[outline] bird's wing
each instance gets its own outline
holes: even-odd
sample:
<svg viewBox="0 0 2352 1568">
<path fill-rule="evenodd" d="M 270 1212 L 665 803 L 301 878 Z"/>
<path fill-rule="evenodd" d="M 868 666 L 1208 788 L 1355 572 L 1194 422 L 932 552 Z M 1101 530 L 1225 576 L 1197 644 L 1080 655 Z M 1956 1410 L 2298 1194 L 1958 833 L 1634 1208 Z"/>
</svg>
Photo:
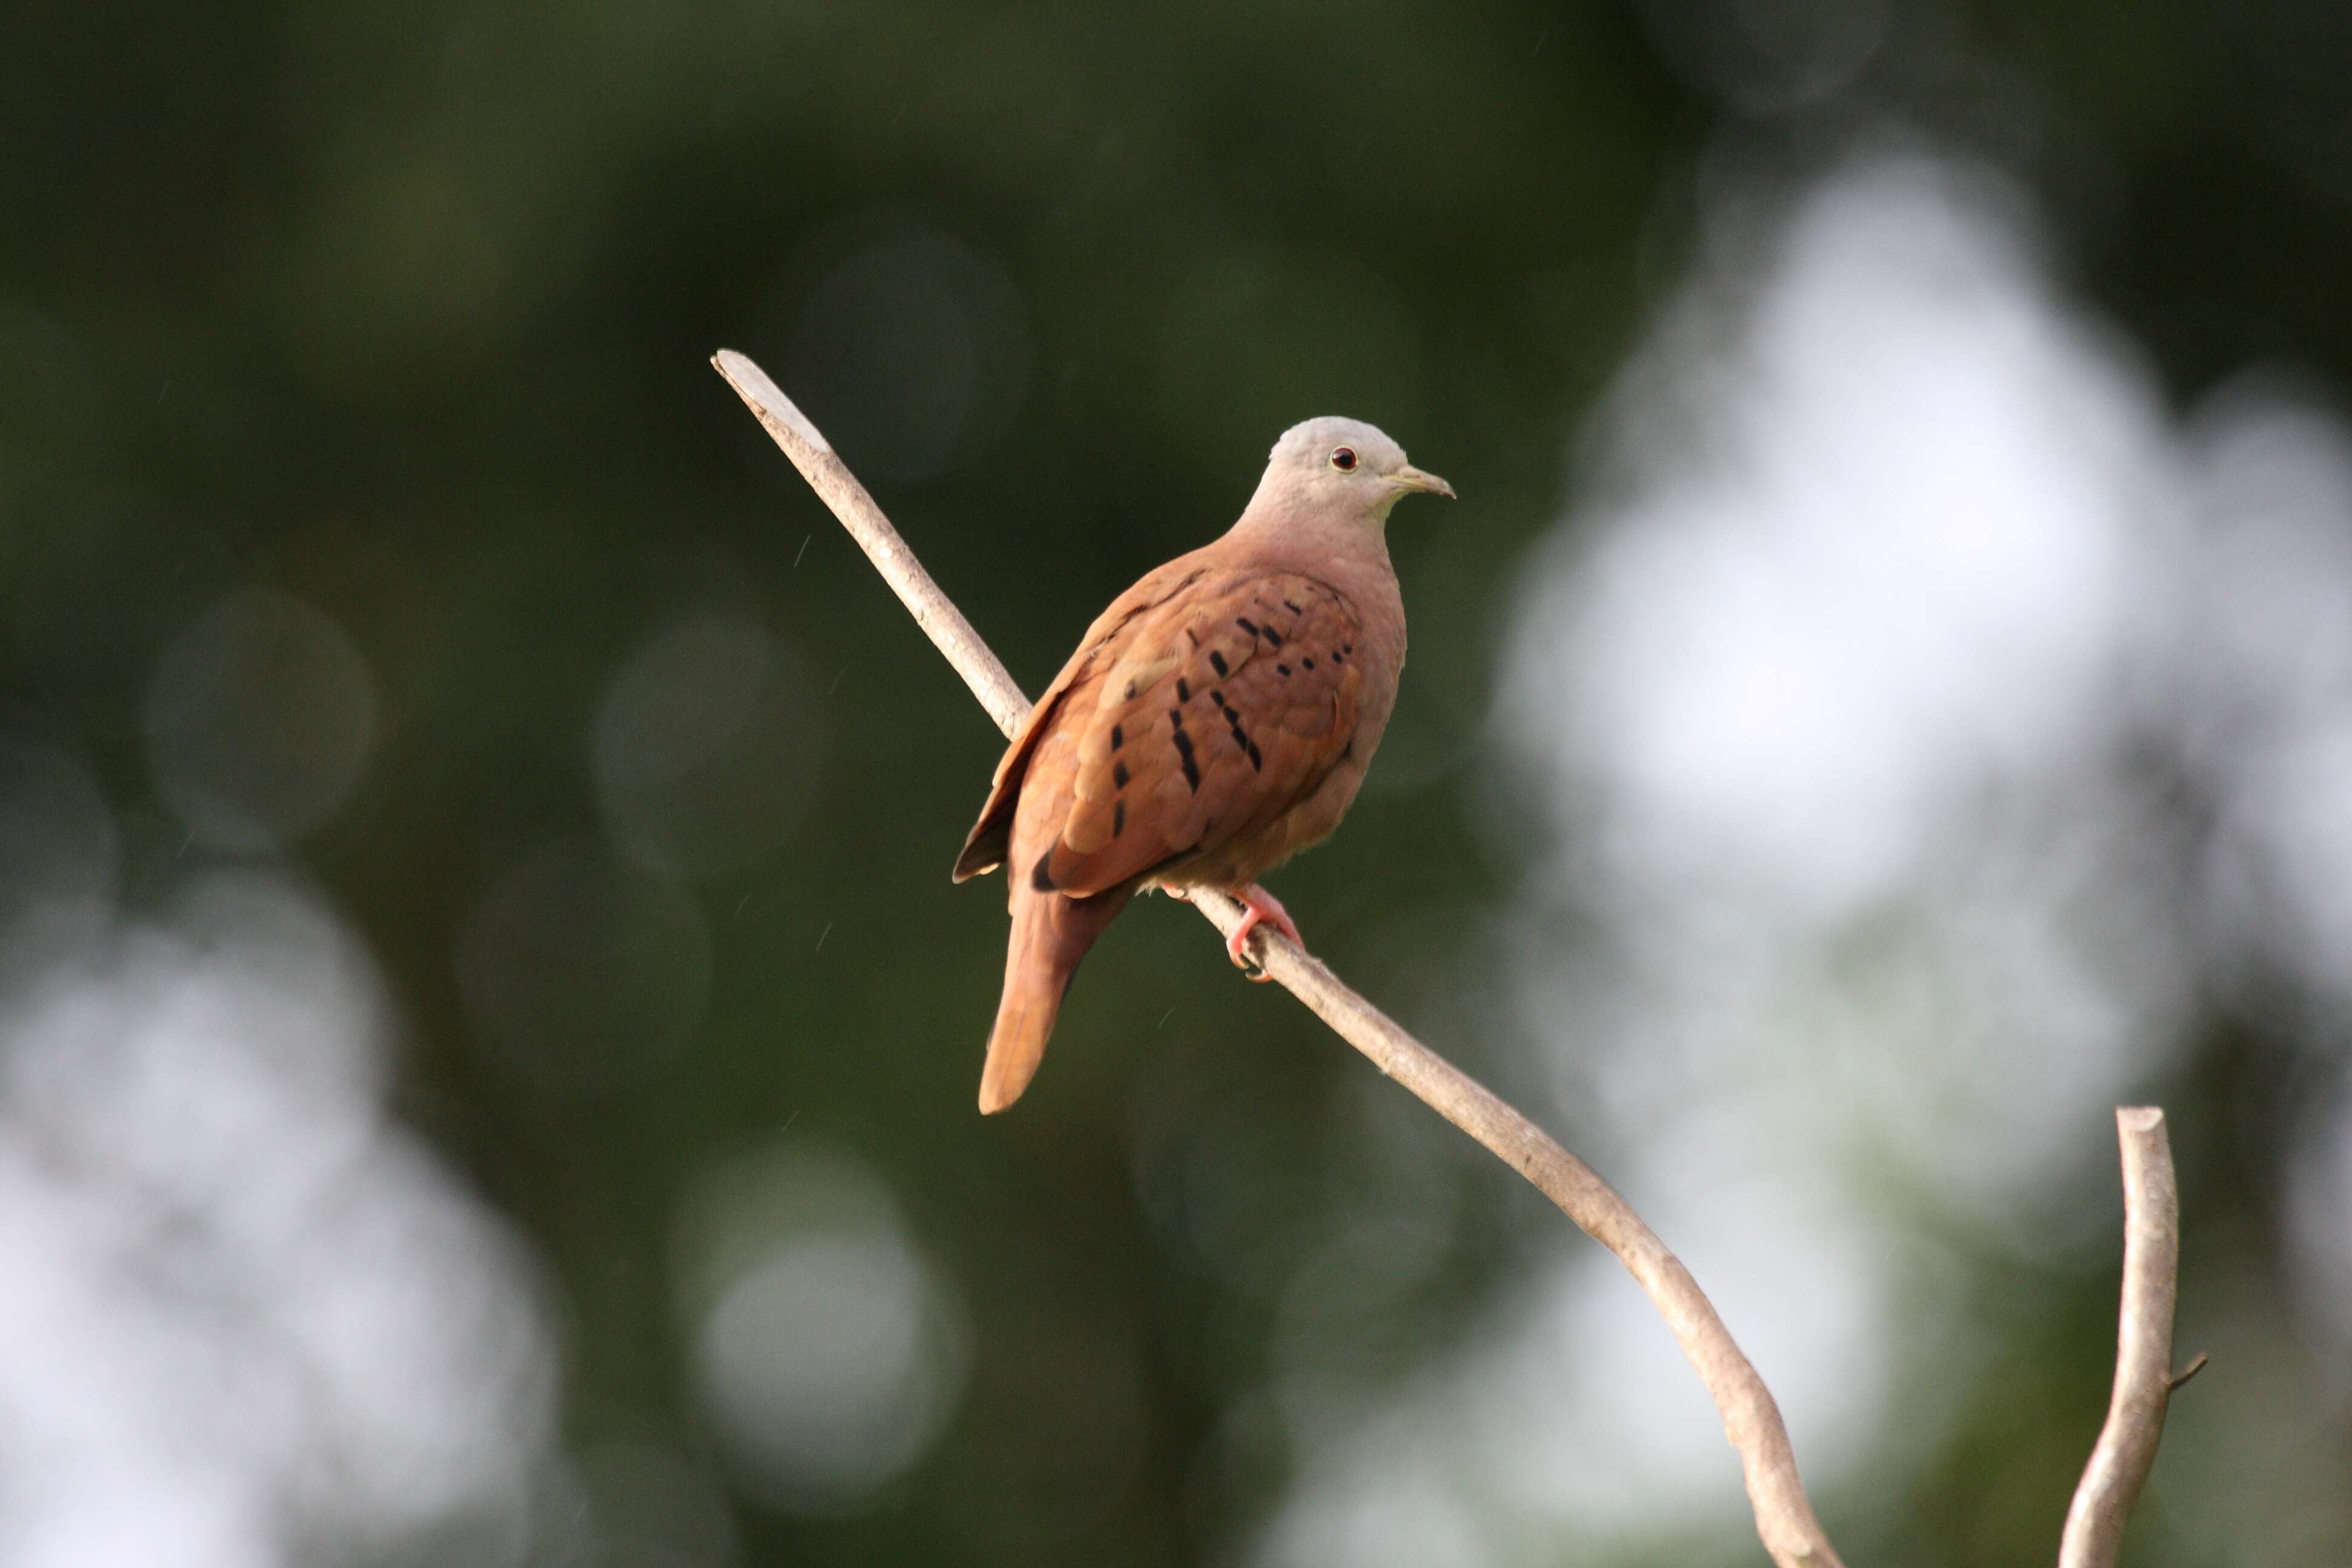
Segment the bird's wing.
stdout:
<svg viewBox="0 0 2352 1568">
<path fill-rule="evenodd" d="M 1262 830 L 1312 792 L 1349 751 L 1357 722 L 1361 676 L 1355 646 L 1363 633 L 1356 609 L 1332 586 L 1301 575 L 1213 568 L 1191 578 L 1163 600 L 1130 616 L 1073 684 L 1041 731 L 1047 742 L 1035 753 L 1024 788 L 1061 818 L 1060 833 L 1033 865 L 1015 866 L 1013 873 L 1075 897 L 1091 896 Z"/>
<path fill-rule="evenodd" d="M 1008 852 L 1013 819 L 1029 762 L 1045 730 L 1071 688 L 1137 619 L 1161 606 L 1172 596 L 1186 590 L 1207 572 L 1193 552 L 1154 569 L 1118 597 L 1090 626 L 1075 652 L 1016 729 L 993 774 L 991 793 L 954 866 L 952 879 L 958 883 L 996 868 Z"/>
</svg>

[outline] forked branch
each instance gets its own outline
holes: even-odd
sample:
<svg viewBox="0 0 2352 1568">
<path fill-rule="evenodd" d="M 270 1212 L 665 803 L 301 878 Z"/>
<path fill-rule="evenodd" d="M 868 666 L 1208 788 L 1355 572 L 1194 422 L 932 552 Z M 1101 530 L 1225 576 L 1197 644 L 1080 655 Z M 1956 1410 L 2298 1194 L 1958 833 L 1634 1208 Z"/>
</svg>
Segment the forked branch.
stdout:
<svg viewBox="0 0 2352 1568">
<path fill-rule="evenodd" d="M 1380 1068 L 1525 1177 L 1586 1233 L 1613 1253 L 1651 1299 L 1713 1398 L 1741 1462 L 1760 1541 L 1780 1568 L 1843 1568 L 1802 1489 L 1792 1447 L 1773 1397 L 1686 1268 L 1624 1201 L 1591 1169 L 1516 1110 L 1422 1044 L 1304 951 L 1261 924 L 1253 936 L 1253 959 Z M 722 350 L 712 362 L 849 532 L 1003 731 L 1010 733 L 1029 708 L 1026 697 L 961 613 L 933 582 L 873 500 L 812 424 L 751 360 Z M 1228 937 L 1244 914 L 1236 900 L 1199 889 L 1191 902 Z M 2119 1521 L 2147 1469 L 2144 1462 L 2114 1508 Z M 2112 1561 L 2086 1555 L 2084 1566 Z"/>
</svg>

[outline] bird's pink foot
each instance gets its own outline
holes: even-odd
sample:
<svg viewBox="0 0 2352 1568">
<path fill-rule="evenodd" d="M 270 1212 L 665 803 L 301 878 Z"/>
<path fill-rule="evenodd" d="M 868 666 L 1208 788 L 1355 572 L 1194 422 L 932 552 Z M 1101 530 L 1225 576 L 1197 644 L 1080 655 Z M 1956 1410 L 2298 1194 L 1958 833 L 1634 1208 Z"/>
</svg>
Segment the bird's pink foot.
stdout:
<svg viewBox="0 0 2352 1568">
<path fill-rule="evenodd" d="M 1259 885 L 1252 883 L 1235 895 L 1245 906 L 1246 913 L 1227 942 L 1228 955 L 1236 965 L 1245 970 L 1253 981 L 1263 983 L 1272 977 L 1244 956 L 1244 947 L 1252 932 L 1261 924 L 1269 925 L 1303 949 L 1303 937 L 1281 903 Z"/>
</svg>

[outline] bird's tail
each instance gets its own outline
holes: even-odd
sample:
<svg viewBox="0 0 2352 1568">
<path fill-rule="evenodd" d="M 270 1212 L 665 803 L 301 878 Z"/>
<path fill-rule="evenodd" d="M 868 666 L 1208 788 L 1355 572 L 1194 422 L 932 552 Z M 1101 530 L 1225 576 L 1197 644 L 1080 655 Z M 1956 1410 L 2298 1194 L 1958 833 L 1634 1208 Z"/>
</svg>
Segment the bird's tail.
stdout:
<svg viewBox="0 0 2352 1568">
<path fill-rule="evenodd" d="M 1035 1073 L 1055 1026 L 1065 993 L 1081 961 L 1129 896 L 1124 889 L 1082 900 L 1019 887 L 1013 900 L 1012 923 L 1003 990 L 989 1045 L 979 1093 L 979 1108 L 984 1115 L 1003 1110 L 1018 1100 Z"/>
</svg>

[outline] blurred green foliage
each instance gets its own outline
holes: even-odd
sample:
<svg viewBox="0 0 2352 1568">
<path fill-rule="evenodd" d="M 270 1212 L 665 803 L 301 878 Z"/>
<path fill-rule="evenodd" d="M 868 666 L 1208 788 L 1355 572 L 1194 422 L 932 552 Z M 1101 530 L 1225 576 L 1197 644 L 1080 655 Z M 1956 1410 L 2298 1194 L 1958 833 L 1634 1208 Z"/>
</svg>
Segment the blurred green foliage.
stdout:
<svg viewBox="0 0 2352 1568">
<path fill-rule="evenodd" d="M 2272 356 L 2352 381 L 2352 196 L 2340 7 L 2079 3 L 1897 8 L 1861 82 L 1799 110 L 1746 114 L 1675 53 L 1672 29 L 1619 5 L 738 5 L 12 4 L 0 10 L 0 579 L 7 722 L 89 759 L 123 817 L 133 903 L 184 868 L 189 836 L 158 804 L 140 739 L 147 681 L 165 645 L 230 589 L 271 586 L 326 610 L 362 649 L 380 688 L 381 742 L 354 798 L 295 853 L 380 955 L 404 1024 L 396 1104 L 539 1250 L 564 1332 L 568 1438 L 647 1436 L 709 1456 L 683 1380 L 670 1227 L 691 1172 L 789 1128 L 872 1161 L 963 1292 L 971 1383 L 941 1446 L 871 1511 L 819 1521 L 740 1502 L 747 1562 L 1180 1563 L 1222 1552 L 1282 1487 L 1286 1456 L 1215 1432 L 1271 1354 L 1272 1304 L 1153 1219 L 1151 1171 L 1193 1139 L 1245 1148 L 1250 1186 L 1223 1218 L 1240 1255 L 1295 1258 L 1383 1165 L 1362 1143 L 1367 1070 L 1283 997 L 1240 984 L 1190 914 L 1146 900 L 1083 974 L 1039 1084 L 1015 1114 L 983 1123 L 970 1103 L 1003 950 L 1001 892 L 945 877 L 999 746 L 987 721 L 704 362 L 721 344 L 759 357 L 835 437 L 928 563 L 1024 682 L 1041 683 L 1096 608 L 1146 568 L 1223 527 L 1283 425 L 1327 410 L 1379 421 L 1466 499 L 1401 517 L 1392 537 L 1414 625 L 1412 672 L 1372 786 L 1335 846 L 1285 874 L 1281 890 L 1324 956 L 1499 1088 L 1525 1088 L 1505 1029 L 1478 1005 L 1481 925 L 1517 872 L 1466 825 L 1497 637 L 1522 552 L 1562 510 L 1573 429 L 1682 264 L 1711 148 L 1793 181 L 1889 118 L 2011 168 L 2043 194 L 2081 289 L 2153 351 L 2176 395 Z M 645 637 L 713 605 L 767 625 L 793 661 L 814 773 L 779 846 L 692 884 L 711 939 L 709 1011 L 674 1057 L 617 1087 L 514 1068 L 468 1027 L 456 951 L 487 887 L 525 856 L 603 831 L 589 754 L 600 701 Z M 1992 1565 L 2046 1552 L 2104 1398 L 2111 1280 L 2000 1277 L 1979 1281 L 2016 1334 L 1923 1495 L 1863 1510 L 1889 1561 Z M 1486 1163 L 1400 1115 L 1380 1121 L 1459 1208 L 1444 1268 L 1328 1331 L 1365 1380 L 1402 1378 L 1445 1350 L 1548 1215 Z M 2218 1031 L 2175 1100 L 2195 1245 L 2222 1232 L 2264 1269 L 2286 1047 Z M 849 338 L 807 306 L 862 247 L 949 265 L 971 310 L 889 345 L 969 430 L 931 451 Z M 1134 1471 L 1106 1498 L 1071 1499 L 1097 1429 L 1133 1428 Z M 1752 1547 L 1686 1544 L 1619 1561 L 1748 1561 Z"/>
</svg>

